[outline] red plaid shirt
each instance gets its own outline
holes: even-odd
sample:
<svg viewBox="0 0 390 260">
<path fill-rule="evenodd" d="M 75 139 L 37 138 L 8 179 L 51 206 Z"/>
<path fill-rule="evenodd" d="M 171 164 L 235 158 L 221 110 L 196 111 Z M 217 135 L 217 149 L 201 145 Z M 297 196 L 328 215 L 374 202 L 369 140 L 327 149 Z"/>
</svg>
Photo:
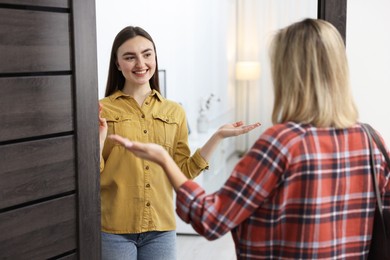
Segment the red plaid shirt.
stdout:
<svg viewBox="0 0 390 260">
<path fill-rule="evenodd" d="M 214 194 L 206 195 L 203 189 L 195 182 L 189 180 L 181 186 L 177 196 L 177 213 L 185 222 L 190 223 L 198 233 L 211 240 L 215 239 L 231 231 L 235 244 L 238 259 L 363 259 L 367 257 L 370 244 L 374 210 L 376 203 L 370 171 L 368 140 L 360 124 L 348 129 L 318 128 L 307 125 L 288 123 L 273 126 L 262 134 L 250 151 L 236 166 L 231 175 L 222 188 Z M 389 171 L 380 151 L 376 149 L 377 168 L 380 175 L 379 186 L 383 187 L 384 205 L 388 210 L 390 204 Z"/>
</svg>

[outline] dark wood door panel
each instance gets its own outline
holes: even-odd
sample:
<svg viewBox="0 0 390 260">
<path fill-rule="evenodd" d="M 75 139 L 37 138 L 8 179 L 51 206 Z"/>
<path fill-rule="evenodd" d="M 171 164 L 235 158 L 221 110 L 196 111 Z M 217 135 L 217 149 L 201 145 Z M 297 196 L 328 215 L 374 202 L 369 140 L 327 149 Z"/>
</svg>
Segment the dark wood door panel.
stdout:
<svg viewBox="0 0 390 260">
<path fill-rule="evenodd" d="M 11 9 L 0 9 L 0 73 L 32 72 L 49 71 L 69 71 L 71 67 L 70 58 L 71 48 L 69 26 L 69 14 L 65 13 L 57 13 Z"/>
<path fill-rule="evenodd" d="M 0 86 L 2 94 L 0 96 L 0 122 L 2 122 L 2 127 L 0 127 L 0 142 L 15 139 L 72 131 L 73 129 L 73 112 L 71 76 L 52 76 L 0 78 Z"/>
<path fill-rule="evenodd" d="M 57 1 L 49 0 L 0 0 L 0 4 L 11 4 L 15 5 L 15 4 L 19 5 L 38 6 L 51 7 L 64 8 L 68 8 L 69 6 L 68 0 L 55 0 Z"/>
<path fill-rule="evenodd" d="M 101 259 L 101 253 L 100 193 L 99 154 L 99 148 L 98 123 L 97 119 L 98 115 L 98 102 L 96 102 L 98 96 L 97 87 L 96 33 L 95 0 L 73 0 L 72 7 L 74 52 L 74 82 L 75 86 L 74 90 L 75 104 L 75 122 L 77 161 L 78 204 L 79 224 L 79 248 L 78 255 L 79 259 Z"/>
<path fill-rule="evenodd" d="M 67 136 L 35 141 L 0 146 L 0 209 L 6 208 L 27 202 L 36 200 L 67 192 L 74 191 L 76 186 L 75 171 L 75 156 L 74 141 L 72 136 Z"/>
<path fill-rule="evenodd" d="M 76 195 L 70 195 L 65 197 L 57 199 L 12 211 L 0 214 L 0 259 L 46 259 L 76 249 L 76 245 L 77 237 L 76 233 L 77 229 L 76 210 Z"/>
<path fill-rule="evenodd" d="M 65 256 L 57 258 L 54 259 L 58 260 L 75 260 L 79 259 L 76 253 L 75 253 Z"/>
</svg>

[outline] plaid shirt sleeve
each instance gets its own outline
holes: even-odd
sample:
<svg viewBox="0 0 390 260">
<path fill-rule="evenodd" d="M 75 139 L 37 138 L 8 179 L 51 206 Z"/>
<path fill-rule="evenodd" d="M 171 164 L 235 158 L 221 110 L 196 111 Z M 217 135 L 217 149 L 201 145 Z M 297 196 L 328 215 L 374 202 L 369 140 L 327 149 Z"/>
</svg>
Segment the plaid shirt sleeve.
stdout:
<svg viewBox="0 0 390 260">
<path fill-rule="evenodd" d="M 201 235 L 210 240 L 216 239 L 234 228 L 249 217 L 279 184 L 287 162 L 286 150 L 276 140 L 271 141 L 267 135 L 263 135 L 252 149 L 236 166 L 230 177 L 222 188 L 214 194 L 206 195 L 204 189 L 196 183 L 192 181 L 188 181 L 182 185 L 178 192 L 177 199 L 177 214 L 187 223 L 191 223 L 194 229 Z"/>
</svg>

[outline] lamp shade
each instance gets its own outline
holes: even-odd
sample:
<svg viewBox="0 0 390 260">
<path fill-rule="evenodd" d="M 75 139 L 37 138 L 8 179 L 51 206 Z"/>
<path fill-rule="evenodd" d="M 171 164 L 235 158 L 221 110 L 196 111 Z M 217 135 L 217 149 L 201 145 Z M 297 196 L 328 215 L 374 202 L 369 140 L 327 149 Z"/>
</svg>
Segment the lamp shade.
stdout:
<svg viewBox="0 0 390 260">
<path fill-rule="evenodd" d="M 236 63 L 236 79 L 239 80 L 255 80 L 259 78 L 260 76 L 260 64 L 259 62 L 251 61 L 241 61 Z"/>
</svg>

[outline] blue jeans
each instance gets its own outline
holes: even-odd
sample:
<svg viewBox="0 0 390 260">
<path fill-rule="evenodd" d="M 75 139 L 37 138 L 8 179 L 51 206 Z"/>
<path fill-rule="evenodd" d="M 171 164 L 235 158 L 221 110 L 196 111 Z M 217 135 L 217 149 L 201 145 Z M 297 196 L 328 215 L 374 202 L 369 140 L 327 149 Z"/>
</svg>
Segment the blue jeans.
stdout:
<svg viewBox="0 0 390 260">
<path fill-rule="evenodd" d="M 113 234 L 102 232 L 102 260 L 176 260 L 176 231 L 150 231 L 152 232 L 147 232 L 135 234 Z"/>
</svg>

